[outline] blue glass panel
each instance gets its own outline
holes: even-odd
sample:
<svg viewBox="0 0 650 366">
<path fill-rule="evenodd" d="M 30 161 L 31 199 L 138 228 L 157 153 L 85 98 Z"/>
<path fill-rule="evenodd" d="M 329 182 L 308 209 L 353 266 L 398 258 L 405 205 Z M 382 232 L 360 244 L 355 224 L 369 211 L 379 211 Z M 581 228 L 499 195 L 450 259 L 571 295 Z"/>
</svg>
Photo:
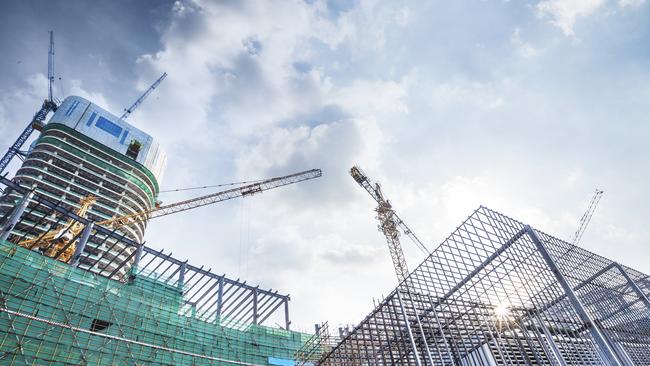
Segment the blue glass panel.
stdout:
<svg viewBox="0 0 650 366">
<path fill-rule="evenodd" d="M 91 126 L 91 125 L 94 120 L 96 116 L 96 112 L 93 112 L 88 120 L 86 124 L 87 126 Z"/>
<path fill-rule="evenodd" d="M 120 140 L 120 144 L 124 144 L 126 138 L 129 133 L 129 130 L 125 130 L 123 136 L 122 134 L 122 138 Z"/>
<path fill-rule="evenodd" d="M 272 357 L 268 357 L 268 362 L 270 365 L 287 366 L 295 366 L 296 362 L 292 360 L 285 359 Z"/>
<path fill-rule="evenodd" d="M 100 116 L 97 121 L 95 125 L 99 128 L 118 138 L 119 138 L 122 131 L 122 128 L 118 125 L 105 118 L 101 116 Z"/>
<path fill-rule="evenodd" d="M 76 108 L 79 104 L 80 103 L 78 100 L 74 100 L 71 104 L 67 111 L 66 110 L 65 116 L 70 116 L 72 113 Z"/>
</svg>

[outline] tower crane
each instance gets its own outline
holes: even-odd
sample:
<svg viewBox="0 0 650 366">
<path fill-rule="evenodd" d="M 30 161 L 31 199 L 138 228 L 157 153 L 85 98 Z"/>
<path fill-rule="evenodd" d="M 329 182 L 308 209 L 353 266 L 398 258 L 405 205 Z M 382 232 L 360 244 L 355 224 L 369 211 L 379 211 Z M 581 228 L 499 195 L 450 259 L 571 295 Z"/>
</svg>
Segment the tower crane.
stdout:
<svg viewBox="0 0 650 366">
<path fill-rule="evenodd" d="M 167 76 L 166 71 L 137 99 L 129 108 L 124 109 L 124 113 L 121 115 L 120 119 L 124 120 L 128 118 L 133 111 L 138 108 L 154 89 L 156 89 L 160 84 Z"/>
<path fill-rule="evenodd" d="M 243 186 L 198 197 L 133 213 L 93 223 L 94 225 L 109 226 L 117 228 L 184 211 L 240 197 L 246 197 L 272 189 L 320 177 L 323 172 L 319 169 L 314 169 L 268 179 Z M 31 249 L 38 249 L 44 251 L 44 254 L 52 257 L 56 256 L 60 261 L 68 262 L 76 250 L 76 245 L 70 241 L 78 236 L 83 229 L 83 224 L 70 220 L 59 230 L 52 230 L 35 238 L 21 241 L 18 245 Z M 80 200 L 81 207 L 77 211 L 78 216 L 83 216 L 95 202 L 94 196 L 86 196 Z"/>
<path fill-rule="evenodd" d="M 48 114 L 57 110 L 58 106 L 56 101 L 53 96 L 54 72 L 54 53 L 55 55 L 54 44 L 53 31 L 49 31 L 49 39 L 50 37 L 48 56 L 48 97 L 44 101 L 41 107 L 36 113 L 30 122 L 25 128 L 16 140 L 0 160 L 0 174 L 4 171 L 11 161 L 17 154 L 21 154 L 21 149 L 34 130 L 41 130 L 44 125 L 44 121 Z"/>
<path fill-rule="evenodd" d="M 390 203 L 383 194 L 381 187 L 378 183 L 373 184 L 371 181 L 359 167 L 355 166 L 350 169 L 350 173 L 352 177 L 361 187 L 365 189 L 378 204 L 376 211 L 378 214 L 377 218 L 379 221 L 379 230 L 383 233 L 386 238 L 391 256 L 398 280 L 401 283 L 408 275 L 408 269 L 399 237 L 400 235 L 398 228 L 412 240 L 420 250 L 426 254 L 430 254 L 427 248 L 397 214 Z"/>
<path fill-rule="evenodd" d="M 590 201 L 587 209 L 581 218 L 579 222 L 579 226 L 574 234 L 572 242 L 573 245 L 578 245 L 593 215 L 604 192 L 603 190 L 596 189 L 594 194 Z"/>
</svg>

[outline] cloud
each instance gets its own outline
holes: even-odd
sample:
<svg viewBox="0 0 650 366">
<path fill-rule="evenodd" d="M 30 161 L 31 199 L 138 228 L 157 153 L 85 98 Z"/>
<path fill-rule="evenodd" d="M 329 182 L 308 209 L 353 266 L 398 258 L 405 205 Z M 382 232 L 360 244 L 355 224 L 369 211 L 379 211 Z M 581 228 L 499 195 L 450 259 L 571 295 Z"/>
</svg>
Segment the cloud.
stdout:
<svg viewBox="0 0 650 366">
<path fill-rule="evenodd" d="M 512 44 L 517 50 L 520 55 L 525 58 L 531 58 L 537 55 L 541 51 L 535 47 L 530 43 L 523 40 L 521 34 L 521 28 L 517 27 L 513 32 L 511 39 Z"/>
<path fill-rule="evenodd" d="M 538 3 L 536 7 L 540 17 L 549 19 L 552 24 L 560 28 L 565 35 L 570 36 L 575 36 L 574 27 L 576 22 L 579 17 L 585 17 L 591 15 L 605 4 L 605 0 L 545 0 Z"/>
<path fill-rule="evenodd" d="M 118 115 L 121 113 L 119 109 L 113 108 L 109 103 L 105 97 L 101 92 L 96 92 L 88 91 L 84 88 L 82 80 L 77 79 L 72 79 L 70 82 L 70 95 L 75 95 L 89 100 L 103 108 L 110 111 L 115 111 Z"/>
<path fill-rule="evenodd" d="M 639 239 L 647 236 L 648 202 L 641 193 L 648 184 L 648 174 L 638 167 L 648 165 L 648 88 L 645 52 L 647 22 L 642 12 L 631 11 L 638 1 L 543 1 L 533 8 L 522 2 L 482 2 L 437 4 L 375 0 L 359 2 L 297 1 L 274 2 L 258 1 L 219 2 L 191 0 L 165 4 L 157 19 L 132 15 L 137 27 L 120 22 L 120 32 L 139 36 L 111 40 L 104 28 L 90 29 L 84 39 L 72 38 L 73 31 L 57 30 L 57 56 L 76 55 L 56 65 L 76 70 L 72 90 L 106 106 L 123 107 L 166 70 L 168 78 L 129 119 L 159 140 L 170 155 L 163 189 L 256 179 L 313 168 L 324 169 L 321 178 L 151 221 L 147 234 L 148 245 L 174 251 L 174 256 L 291 295 L 293 324 L 308 331 L 314 322 L 355 323 L 370 311 L 372 298 L 388 293 L 395 285 L 395 276 L 383 236 L 377 229 L 375 202 L 348 176 L 350 165 L 359 164 L 384 190 L 403 218 L 433 248 L 481 203 L 564 238 L 571 236 L 595 186 L 608 191 L 583 241 L 586 248 L 648 271 Z M 0 93 L 0 129 L 8 132 L 0 138 L 12 141 L 42 102 L 46 84 L 39 65 L 25 74 L 17 65 L 2 74 L 37 75 L 7 84 Z M 403 245 L 411 269 L 421 261 L 422 255 L 405 238 Z M 207 192 L 190 191 L 160 195 L 167 204 Z M 91 63 L 85 66 L 81 52 L 64 52 L 67 42 L 85 53 L 93 43 Z M 32 47 L 34 54 L 19 55 L 22 60 L 43 58 L 43 47 Z M 124 54 L 126 38 L 129 44 L 147 43 Z M 158 14 L 141 3 L 137 14 Z M 590 18 L 599 20 L 599 28 L 584 26 Z M 29 41 L 24 44 L 42 44 L 43 33 Z M 570 36 L 557 37 L 551 26 Z M 616 250 L 623 241 L 630 251 Z M 21 22 L 33 26 L 48 22 Z M 581 43 L 572 42 L 579 33 Z"/>
</svg>

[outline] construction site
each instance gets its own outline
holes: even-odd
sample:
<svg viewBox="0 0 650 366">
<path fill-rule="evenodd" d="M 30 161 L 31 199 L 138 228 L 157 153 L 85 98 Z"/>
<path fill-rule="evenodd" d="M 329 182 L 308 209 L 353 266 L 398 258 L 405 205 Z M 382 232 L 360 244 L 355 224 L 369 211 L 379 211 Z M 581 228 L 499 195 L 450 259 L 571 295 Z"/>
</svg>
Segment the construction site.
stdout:
<svg viewBox="0 0 650 366">
<path fill-rule="evenodd" d="M 154 138 L 125 120 L 168 76 L 164 73 L 119 117 L 84 98 L 70 95 L 61 102 L 52 96 L 54 39 L 50 32 L 49 96 L 0 161 L 0 302 L 0 365 L 342 365 L 488 366 L 507 365 L 650 365 L 650 276 L 578 246 L 603 193 L 597 189 L 570 243 L 535 228 L 535 223 L 524 223 L 481 205 L 435 248 L 427 247 L 399 216 L 379 185 L 356 165 L 349 170 L 350 176 L 376 202 L 376 217 L 390 253 L 397 284 L 356 326 L 337 330 L 326 322 L 318 325 L 313 334 L 291 330 L 290 296 L 277 289 L 265 289 L 149 247 L 143 240 L 149 220 L 296 184 L 306 184 L 324 174 L 317 168 L 240 184 L 226 190 L 164 205 L 158 199 L 159 183 L 166 168 L 166 153 Z M 405 238 L 427 257 L 410 270 L 401 246 Z M 22 160 L 13 177 L 4 173 L 11 160 Z M 25 144 L 35 132 L 39 135 L 28 148 Z"/>
</svg>

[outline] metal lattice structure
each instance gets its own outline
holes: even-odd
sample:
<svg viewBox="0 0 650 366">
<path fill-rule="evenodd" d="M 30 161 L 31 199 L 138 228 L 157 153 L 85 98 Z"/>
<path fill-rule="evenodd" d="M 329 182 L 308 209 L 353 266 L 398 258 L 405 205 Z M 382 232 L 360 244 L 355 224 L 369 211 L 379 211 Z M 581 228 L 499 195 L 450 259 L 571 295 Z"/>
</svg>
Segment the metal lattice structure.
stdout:
<svg viewBox="0 0 650 366">
<path fill-rule="evenodd" d="M 320 365 L 608 365 L 650 365 L 650 277 L 542 232 L 522 223 L 484 207 L 480 207 L 455 231 L 353 330 L 319 359 Z"/>
<path fill-rule="evenodd" d="M 266 290 L 189 263 L 130 239 L 124 234 L 92 223 L 72 211 L 1 176 L 0 183 L 5 186 L 4 194 L 17 194 L 23 197 L 11 210 L 0 217 L 0 364 L 123 365 L 269 365 L 272 359 L 290 360 L 309 337 L 305 334 L 289 331 L 289 296 L 270 289 Z M 44 212 L 43 218 L 47 217 L 59 222 L 75 220 L 88 227 L 71 241 L 98 241 L 107 246 L 121 246 L 130 253 L 125 259 L 121 255 L 109 256 L 110 250 L 103 251 L 99 258 L 90 246 L 79 246 L 69 263 L 63 263 L 55 254 L 52 258 L 16 244 L 20 239 L 9 235 L 13 227 L 26 224 L 23 220 L 32 212 Z M 275 328 L 279 321 L 284 329 Z M 101 268 L 114 268 L 110 273 Z"/>
</svg>

